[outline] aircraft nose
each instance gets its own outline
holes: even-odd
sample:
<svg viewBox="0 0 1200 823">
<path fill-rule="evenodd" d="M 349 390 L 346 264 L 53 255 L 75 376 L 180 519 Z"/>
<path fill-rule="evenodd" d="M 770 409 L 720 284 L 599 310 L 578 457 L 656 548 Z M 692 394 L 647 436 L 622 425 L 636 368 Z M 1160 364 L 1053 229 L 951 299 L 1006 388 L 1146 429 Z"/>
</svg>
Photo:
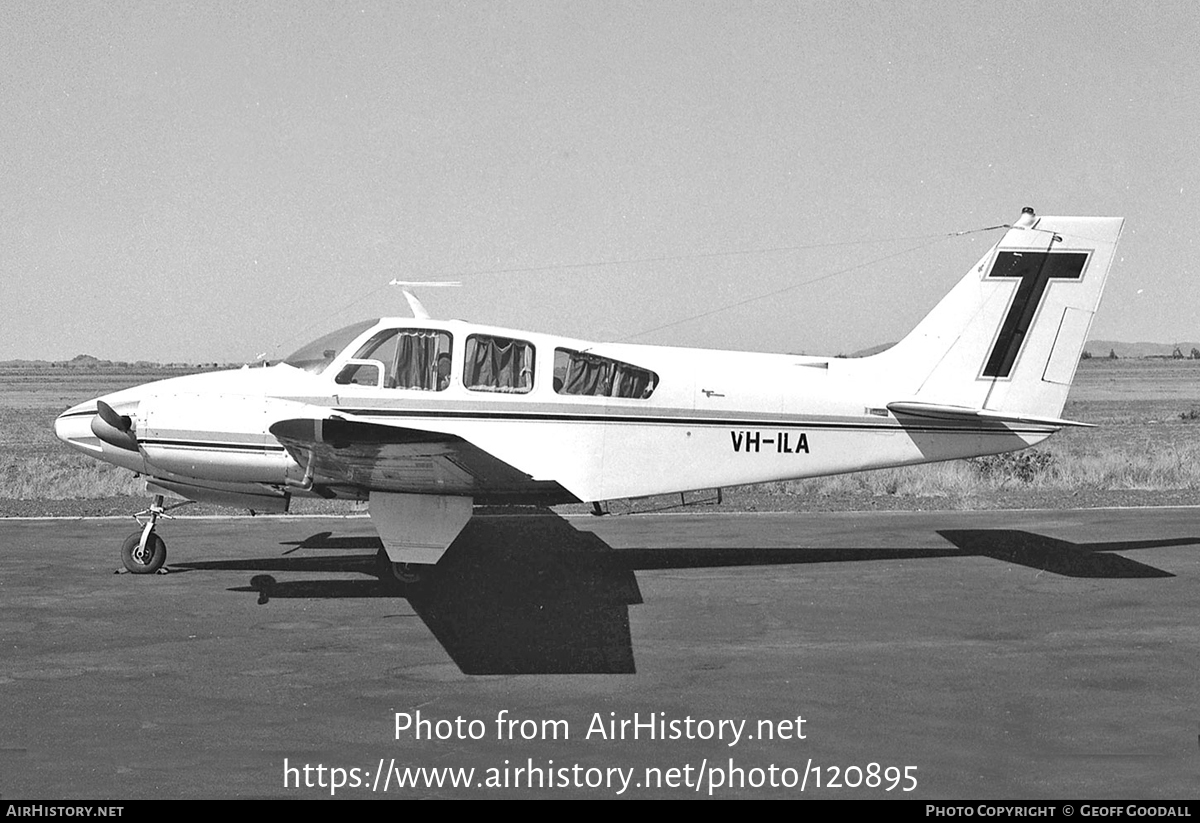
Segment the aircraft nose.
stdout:
<svg viewBox="0 0 1200 823">
<path fill-rule="evenodd" d="M 71 447 L 94 455 L 102 453 L 101 441 L 91 432 L 91 420 L 97 416 L 96 400 L 92 400 L 69 408 L 57 417 L 54 424 L 55 433 L 58 438 Z"/>
<path fill-rule="evenodd" d="M 123 452 L 141 461 L 135 431 L 139 402 L 137 398 L 131 398 L 121 393 L 91 400 L 69 408 L 56 418 L 54 426 L 56 436 L 70 447 L 90 455 L 122 465 L 129 461 L 119 454 Z"/>
</svg>

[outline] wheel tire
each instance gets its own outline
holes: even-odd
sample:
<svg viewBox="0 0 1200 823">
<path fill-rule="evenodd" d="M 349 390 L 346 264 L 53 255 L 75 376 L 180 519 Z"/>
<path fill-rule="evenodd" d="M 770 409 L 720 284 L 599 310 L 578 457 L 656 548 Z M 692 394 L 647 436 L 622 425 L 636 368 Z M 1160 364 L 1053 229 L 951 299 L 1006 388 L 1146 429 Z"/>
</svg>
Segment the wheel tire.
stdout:
<svg viewBox="0 0 1200 823">
<path fill-rule="evenodd" d="M 142 532 L 138 530 L 125 539 L 121 551 L 123 565 L 132 574 L 152 574 L 156 572 L 164 565 L 166 557 L 166 549 L 164 541 L 153 531 L 148 538 L 145 553 L 149 558 L 138 557 L 138 548 L 141 540 Z M 149 560 L 145 563 L 141 562 L 144 558 Z"/>
<path fill-rule="evenodd" d="M 391 573 L 394 580 L 398 583 L 405 586 L 419 585 L 425 578 L 424 567 L 418 564 L 404 563 L 391 563 Z"/>
</svg>

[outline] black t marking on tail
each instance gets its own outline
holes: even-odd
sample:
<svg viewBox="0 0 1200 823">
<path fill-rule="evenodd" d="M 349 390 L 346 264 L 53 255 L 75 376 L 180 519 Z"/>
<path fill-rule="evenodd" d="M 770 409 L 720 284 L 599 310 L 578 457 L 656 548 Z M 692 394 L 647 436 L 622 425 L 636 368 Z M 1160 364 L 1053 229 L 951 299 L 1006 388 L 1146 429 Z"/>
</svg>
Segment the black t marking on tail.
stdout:
<svg viewBox="0 0 1200 823">
<path fill-rule="evenodd" d="M 1010 376 L 1027 334 L 1051 280 L 1081 280 L 1089 254 L 1085 252 L 1064 252 L 1000 251 L 986 279 L 1020 279 L 1017 291 L 982 373 L 983 377 L 1006 378 Z"/>
</svg>

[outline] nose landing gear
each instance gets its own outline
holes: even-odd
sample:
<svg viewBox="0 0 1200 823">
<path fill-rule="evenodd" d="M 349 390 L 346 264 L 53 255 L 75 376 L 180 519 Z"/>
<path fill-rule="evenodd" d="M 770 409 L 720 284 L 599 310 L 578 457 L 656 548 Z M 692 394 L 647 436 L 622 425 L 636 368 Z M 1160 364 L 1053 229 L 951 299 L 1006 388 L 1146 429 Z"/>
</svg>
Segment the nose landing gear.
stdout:
<svg viewBox="0 0 1200 823">
<path fill-rule="evenodd" d="M 166 543 L 154 531 L 159 518 L 172 519 L 166 512 L 170 510 L 189 504 L 193 501 L 184 501 L 164 508 L 164 495 L 155 495 L 149 508 L 133 515 L 141 528 L 128 536 L 123 543 L 121 550 L 123 566 L 129 573 L 140 574 L 167 573 L 163 568 L 166 557 Z"/>
</svg>

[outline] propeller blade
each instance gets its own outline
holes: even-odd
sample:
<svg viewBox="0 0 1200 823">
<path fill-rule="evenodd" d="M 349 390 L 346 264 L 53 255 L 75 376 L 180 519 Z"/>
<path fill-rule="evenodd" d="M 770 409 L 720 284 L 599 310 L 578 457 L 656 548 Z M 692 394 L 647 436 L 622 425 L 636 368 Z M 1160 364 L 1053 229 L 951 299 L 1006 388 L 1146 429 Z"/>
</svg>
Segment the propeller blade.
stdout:
<svg viewBox="0 0 1200 823">
<path fill-rule="evenodd" d="M 132 422 L 130 417 L 117 414 L 116 412 L 110 405 L 103 401 L 97 401 L 97 406 L 99 417 L 110 426 L 120 431 L 127 433 L 131 431 Z"/>
<path fill-rule="evenodd" d="M 132 430 L 132 419 L 128 416 L 120 415 L 109 405 L 102 401 L 97 401 L 97 416 L 91 419 L 90 428 L 94 435 L 102 441 L 117 448 L 133 451 L 138 451 L 138 441 Z"/>
</svg>

